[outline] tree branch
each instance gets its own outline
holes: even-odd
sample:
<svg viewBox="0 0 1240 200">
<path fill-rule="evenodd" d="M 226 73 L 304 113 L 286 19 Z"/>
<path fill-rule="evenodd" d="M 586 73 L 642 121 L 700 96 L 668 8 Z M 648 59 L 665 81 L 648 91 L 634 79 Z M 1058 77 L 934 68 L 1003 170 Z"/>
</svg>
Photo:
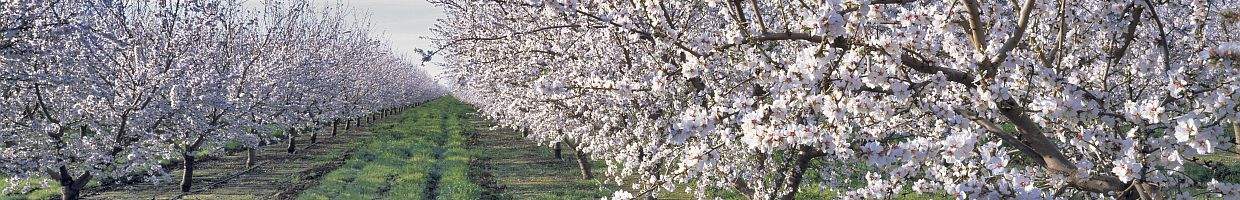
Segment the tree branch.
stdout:
<svg viewBox="0 0 1240 200">
<path fill-rule="evenodd" d="M 981 27 L 981 24 L 979 6 L 977 0 L 963 0 L 968 16 L 968 18 L 966 19 L 969 26 L 970 35 L 970 39 L 975 49 L 980 52 L 985 52 L 985 47 L 984 42 L 987 41 L 987 37 Z"/>
</svg>

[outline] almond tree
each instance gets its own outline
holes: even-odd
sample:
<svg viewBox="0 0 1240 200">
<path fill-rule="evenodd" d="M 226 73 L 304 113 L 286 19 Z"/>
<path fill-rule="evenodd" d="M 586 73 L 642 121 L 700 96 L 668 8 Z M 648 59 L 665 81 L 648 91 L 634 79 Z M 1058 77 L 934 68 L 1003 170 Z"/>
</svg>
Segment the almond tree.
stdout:
<svg viewBox="0 0 1240 200">
<path fill-rule="evenodd" d="M 304 2 L 263 1 L 263 10 L 243 7 L 238 1 L 107 1 L 79 0 L 33 1 L 0 1 L 0 89 L 0 174 L 11 175 L 10 181 L 48 177 L 62 186 L 62 199 L 79 199 L 80 189 L 95 179 L 110 185 L 140 176 L 158 182 L 167 174 L 159 160 L 182 160 L 182 192 L 190 191 L 197 157 L 218 154 L 226 143 L 239 142 L 248 148 L 256 148 L 271 135 L 268 126 L 303 130 L 344 113 L 363 115 L 433 99 L 443 94 L 434 80 L 367 34 L 368 25 L 345 18 L 336 5 L 317 6 Z M 342 93 L 338 90 L 368 91 Z M 341 99 L 355 101 L 344 105 Z"/>
<path fill-rule="evenodd" d="M 1184 172 L 1185 167 L 1220 167 L 1198 156 L 1233 150 L 1234 141 L 1224 140 L 1224 125 L 1237 119 L 1236 94 L 1240 89 L 1234 54 L 1238 5 L 1233 1 L 943 1 L 893 0 L 854 1 L 737 1 L 436 0 L 449 16 L 438 26 L 441 63 L 449 69 L 456 93 L 504 126 L 532 129 L 529 138 L 545 143 L 566 140 L 580 141 L 576 148 L 607 160 L 609 179 L 632 190 L 617 192 L 616 197 L 652 196 L 661 190 L 691 190 L 704 199 L 709 188 L 726 188 L 755 199 L 792 199 L 813 171 L 822 187 L 842 188 L 841 196 L 853 198 L 890 198 L 911 187 L 915 192 L 945 193 L 960 198 L 1095 198 L 1148 199 L 1240 195 L 1240 186 L 1226 181 L 1199 179 Z M 864 187 L 847 187 L 849 182 L 864 182 Z M 1183 188 L 1203 188 L 1206 193 Z"/>
</svg>

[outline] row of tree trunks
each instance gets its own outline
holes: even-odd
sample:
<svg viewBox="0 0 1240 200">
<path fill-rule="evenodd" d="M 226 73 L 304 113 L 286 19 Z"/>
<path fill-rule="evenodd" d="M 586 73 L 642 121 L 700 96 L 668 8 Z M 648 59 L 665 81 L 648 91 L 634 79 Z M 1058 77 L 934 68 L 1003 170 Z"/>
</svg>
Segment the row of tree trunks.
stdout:
<svg viewBox="0 0 1240 200">
<path fill-rule="evenodd" d="M 180 185 L 181 192 L 188 192 L 192 189 L 193 175 L 196 163 L 196 158 L 193 154 L 196 150 L 196 146 L 191 149 L 187 149 L 183 156 L 183 175 Z M 286 133 L 287 145 L 286 152 L 290 154 L 297 154 L 297 136 L 305 131 L 311 134 L 309 139 L 312 144 L 317 142 L 319 132 L 310 127 L 296 128 L 298 127 L 289 127 Z M 257 155 L 256 147 L 247 148 L 246 167 L 249 168 L 254 166 Z M 332 121 L 332 136 L 334 137 L 338 132 L 337 126 L 341 120 L 337 119 Z M 361 117 L 367 121 L 372 121 L 377 118 L 379 114 Z M 66 194 L 72 193 L 75 197 L 80 189 L 80 187 L 75 191 L 66 192 Z M 361 120 L 356 119 L 348 121 L 357 121 L 357 127 L 362 126 Z M 62 195 L 68 199 L 75 199 L 78 197 L 68 198 L 70 195 Z"/>
<path fill-rule="evenodd" d="M 80 198 L 80 192 L 91 179 L 92 177 L 88 172 L 76 178 L 69 174 L 67 167 L 61 166 L 58 172 L 49 172 L 48 174 L 58 180 L 62 187 L 61 194 L 62 199 L 75 200 Z M 189 192 L 192 188 L 194 179 L 193 175 L 197 162 L 196 154 L 200 142 L 197 142 L 185 148 L 182 157 L 182 165 L 183 169 L 182 178 L 179 188 L 182 192 Z M 296 154 L 297 138 L 298 134 L 305 132 L 310 132 L 310 143 L 317 143 L 318 136 L 318 132 L 309 127 L 300 128 L 292 127 L 287 129 L 286 135 L 288 142 L 286 151 L 290 154 Z M 369 115 L 350 120 L 345 120 L 345 129 L 364 126 L 366 124 L 373 124 L 380 118 L 398 113 L 394 110 L 385 110 Z M 257 156 L 257 147 L 247 148 L 246 167 L 253 167 Z M 331 122 L 332 129 L 331 136 L 335 137 L 339 132 L 340 119 L 336 119 Z M 588 162 L 588 160 L 582 161 L 584 155 L 578 150 L 579 162 Z M 589 169 L 587 165 L 583 172 L 585 174 L 589 174 Z M 592 174 L 587 176 L 592 178 Z"/>
</svg>

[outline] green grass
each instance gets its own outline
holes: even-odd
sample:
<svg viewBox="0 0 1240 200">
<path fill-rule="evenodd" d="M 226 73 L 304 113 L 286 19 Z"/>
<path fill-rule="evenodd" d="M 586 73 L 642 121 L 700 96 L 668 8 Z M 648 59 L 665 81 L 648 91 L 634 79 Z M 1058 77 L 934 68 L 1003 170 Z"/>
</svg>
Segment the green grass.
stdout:
<svg viewBox="0 0 1240 200">
<path fill-rule="evenodd" d="M 453 116 L 444 116 L 442 123 L 444 128 L 441 137 L 447 137 L 446 146 L 442 149 L 443 157 L 438 163 L 441 177 L 437 196 L 441 199 L 474 199 L 480 197 L 483 189 L 471 181 L 469 171 L 470 167 L 469 162 L 471 158 L 476 156 L 474 151 L 464 148 L 466 139 L 464 132 L 468 127 L 462 125 L 462 121 L 463 113 L 468 112 L 468 109 L 448 109 L 456 112 L 450 112 Z M 464 106 L 459 105 L 452 108 L 459 108 Z"/>
<path fill-rule="evenodd" d="M 7 179 L 0 180 L 0 189 L 8 188 L 12 185 L 14 191 L 10 193 L 0 194 L 0 200 L 36 199 L 47 199 L 58 198 L 60 195 L 60 186 L 54 181 L 41 178 L 36 178 L 17 181 L 13 186 Z M 45 186 L 44 181 L 46 181 L 46 188 Z"/>
<path fill-rule="evenodd" d="M 298 199 L 424 199 L 433 177 L 439 177 L 436 195 L 441 199 L 476 199 L 483 190 L 469 180 L 469 160 L 478 153 L 462 148 L 465 138 L 461 132 L 466 129 L 460 125 L 460 118 L 469 109 L 462 109 L 462 104 L 452 98 L 444 98 L 407 111 L 401 114 L 400 120 L 380 123 L 375 131 L 378 135 L 356 150 L 353 156 L 340 168 L 325 175 L 317 186 L 298 195 Z"/>
<path fill-rule="evenodd" d="M 469 147 L 478 151 L 487 153 L 478 156 L 489 160 L 491 172 L 494 176 L 496 182 L 506 188 L 498 195 L 499 199 L 518 199 L 549 200 L 572 199 L 598 199 L 602 197 L 609 197 L 617 187 L 601 184 L 598 178 L 590 180 L 582 179 L 573 157 L 572 152 L 564 145 L 563 160 L 556 160 L 550 147 L 536 145 L 532 142 L 523 138 L 521 134 L 505 130 L 487 130 L 483 128 L 491 125 L 491 123 L 480 119 L 470 118 L 472 126 L 481 129 L 476 131 L 480 134 L 477 142 Z M 596 177 L 602 177 L 605 168 L 601 162 L 595 162 Z"/>
<path fill-rule="evenodd" d="M 440 162 L 441 166 L 441 178 L 437 196 L 442 199 L 471 199 L 479 197 L 482 191 L 481 187 L 471 182 L 468 171 L 469 169 L 468 161 L 470 156 L 468 150 L 456 148 L 446 150 L 444 159 Z"/>
</svg>

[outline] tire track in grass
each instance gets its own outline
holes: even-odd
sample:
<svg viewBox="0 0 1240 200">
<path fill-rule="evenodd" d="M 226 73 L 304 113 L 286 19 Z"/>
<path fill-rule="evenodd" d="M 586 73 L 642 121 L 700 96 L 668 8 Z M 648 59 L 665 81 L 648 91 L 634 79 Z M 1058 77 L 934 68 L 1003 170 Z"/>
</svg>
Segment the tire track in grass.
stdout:
<svg viewBox="0 0 1240 200">
<path fill-rule="evenodd" d="M 324 177 L 320 185 L 300 195 L 299 199 L 479 199 L 481 189 L 469 179 L 469 161 L 477 154 L 471 149 L 463 149 L 465 137 L 462 133 L 462 115 L 469 110 L 457 101 L 447 98 L 449 100 L 438 100 L 403 114 L 406 118 L 395 129 L 372 140 L 341 168 Z"/>
<path fill-rule="evenodd" d="M 439 114 L 439 130 L 433 137 L 437 146 L 434 147 L 434 163 L 428 173 L 427 182 L 424 197 L 426 199 L 438 199 L 440 182 L 442 178 L 443 166 L 443 160 L 446 150 L 444 146 L 446 143 L 447 128 L 446 115 L 442 109 Z"/>
<path fill-rule="evenodd" d="M 398 123 L 390 130 L 385 131 L 375 138 L 367 142 L 344 166 L 322 178 L 318 185 L 312 189 L 299 194 L 298 199 L 420 199 L 427 169 L 425 163 L 432 159 L 429 150 L 433 144 L 425 139 L 425 135 L 417 131 L 420 127 L 429 125 L 434 120 L 418 120 L 428 108 L 417 108 L 401 114 L 405 118 Z M 418 195 L 410 195 L 411 191 Z"/>
<path fill-rule="evenodd" d="M 438 188 L 438 199 L 482 199 L 482 188 L 471 179 L 469 162 L 472 158 L 477 157 L 477 152 L 466 148 L 466 137 L 463 131 L 469 128 L 463 122 L 464 116 L 471 110 L 467 107 L 462 105 L 453 108 L 453 112 L 443 121 L 446 125 L 444 130 L 442 139 L 446 142 L 443 159 L 440 160 L 441 172 L 441 177 Z"/>
<path fill-rule="evenodd" d="M 471 177 L 471 181 L 478 185 L 483 189 L 478 199 L 490 200 L 497 199 L 501 199 L 505 189 L 505 186 L 499 184 L 493 172 L 492 162 L 490 156 L 483 156 L 479 155 L 470 159 L 469 164 L 470 168 L 469 173 L 469 177 Z M 480 140 L 481 134 L 477 131 L 475 126 L 472 123 L 469 127 L 470 129 L 466 134 L 466 144 L 467 148 L 476 151 L 477 146 L 481 145 Z"/>
</svg>

